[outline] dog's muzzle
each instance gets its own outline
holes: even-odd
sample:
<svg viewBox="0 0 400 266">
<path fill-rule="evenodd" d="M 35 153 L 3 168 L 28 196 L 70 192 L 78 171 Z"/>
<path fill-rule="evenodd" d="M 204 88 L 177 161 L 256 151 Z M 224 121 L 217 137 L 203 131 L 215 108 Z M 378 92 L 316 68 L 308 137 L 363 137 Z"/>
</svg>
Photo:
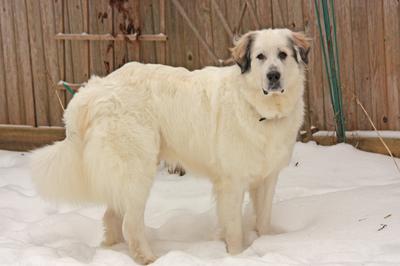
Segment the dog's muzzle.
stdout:
<svg viewBox="0 0 400 266">
<path fill-rule="evenodd" d="M 283 91 L 285 90 L 281 89 L 281 84 L 280 79 L 281 75 L 279 71 L 274 70 L 267 73 L 268 87 L 267 89 L 263 89 L 264 94 L 267 95 L 271 92 L 276 92 L 280 90 L 281 93 L 285 92 Z"/>
</svg>

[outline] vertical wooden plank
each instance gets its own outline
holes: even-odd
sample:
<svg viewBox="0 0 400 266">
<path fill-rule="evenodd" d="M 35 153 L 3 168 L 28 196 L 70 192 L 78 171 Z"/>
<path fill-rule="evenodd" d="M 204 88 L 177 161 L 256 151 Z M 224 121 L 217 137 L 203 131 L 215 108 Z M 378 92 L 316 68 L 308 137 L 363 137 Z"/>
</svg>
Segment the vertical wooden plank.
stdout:
<svg viewBox="0 0 400 266">
<path fill-rule="evenodd" d="M 49 112 L 50 126 L 59 126 L 63 125 L 62 119 L 63 111 L 56 94 L 56 90 L 55 85 L 60 79 L 59 60 L 58 62 L 59 57 L 57 48 L 58 48 L 56 40 L 53 38 L 56 33 L 56 23 L 54 11 L 54 5 L 53 1 L 47 0 L 45 1 L 41 1 L 39 2 L 41 13 L 42 22 L 43 42 L 43 47 L 46 52 L 44 53 L 45 61 L 45 75 L 47 75 L 47 80 Z M 59 95 L 63 101 L 63 95 Z"/>
<path fill-rule="evenodd" d="M 306 72 L 305 89 L 303 98 L 305 103 L 305 113 L 304 118 L 303 129 L 306 130 L 306 138 L 307 142 L 310 139 L 311 135 L 311 126 L 310 108 L 309 83 L 310 83 L 308 75 L 308 70 L 306 67 Z M 301 6 L 302 10 L 303 31 L 306 35 L 306 36 L 310 37 L 310 24 L 309 9 L 310 11 L 309 2 L 306 0 L 302 0 Z M 313 49 L 313 47 L 310 48 Z"/>
<path fill-rule="evenodd" d="M 199 68 L 199 43 L 191 28 L 190 28 L 185 21 L 183 24 L 183 36 L 184 44 L 183 42 L 184 62 L 184 66 L 191 70 Z M 189 1 L 180 1 L 187 14 L 194 24 L 196 25 L 195 18 L 195 10 Z"/>
<path fill-rule="evenodd" d="M 31 52 L 32 71 L 35 100 L 35 105 L 36 121 L 38 126 L 50 126 L 50 121 L 49 114 L 50 116 L 48 97 L 47 79 L 46 74 L 44 53 L 43 40 L 42 23 L 40 7 L 37 1 L 31 0 L 26 0 L 27 8 L 29 31 L 29 40 Z"/>
<path fill-rule="evenodd" d="M 356 93 L 357 96 L 369 114 L 372 115 L 371 95 L 369 63 L 368 57 L 369 53 L 368 34 L 368 17 L 367 8 L 364 0 L 351 0 L 352 25 L 353 29 L 352 36 L 353 55 L 354 65 L 354 77 Z M 358 107 L 357 128 L 360 130 L 368 130 L 372 129 L 366 117 L 360 108 Z"/>
<path fill-rule="evenodd" d="M 370 78 L 371 88 L 372 118 L 375 124 L 379 129 L 383 130 L 388 128 L 387 120 L 388 112 L 388 104 L 386 80 L 385 60 L 384 41 L 384 29 L 383 25 L 384 21 L 383 12 L 383 2 L 381 1 L 367 0 L 368 24 L 369 58 Z"/>
<path fill-rule="evenodd" d="M 114 47 L 112 41 L 90 41 L 90 71 L 91 75 L 95 74 L 100 76 L 104 76 L 111 72 L 113 68 L 114 64 L 113 59 L 113 53 Z M 88 5 L 89 15 L 89 33 L 96 34 L 112 33 L 112 9 L 109 4 L 109 0 L 97 0 L 95 1 L 91 0 Z"/>
<path fill-rule="evenodd" d="M 249 6 L 247 6 L 245 14 L 243 20 L 241 29 L 241 33 L 245 33 L 251 30 L 256 30 L 256 28 L 252 19 Z M 249 0 L 248 2 L 252 5 L 252 6 L 254 10 L 255 5 L 255 1 L 253 0 Z M 246 0 L 241 0 L 240 6 L 246 2 Z"/>
<path fill-rule="evenodd" d="M 288 12 L 288 22 L 287 27 L 293 31 L 304 31 L 303 11 L 302 4 L 302 0 L 292 0 L 290 1 L 289 1 L 287 6 Z"/>
<path fill-rule="evenodd" d="M 72 42 L 70 41 L 63 41 L 64 45 L 64 78 L 63 80 L 71 82 L 75 82 L 73 71 L 72 49 Z M 66 1 L 62 0 L 62 3 L 63 7 L 62 7 L 64 14 L 63 19 L 63 23 L 64 27 L 62 32 L 67 33 L 71 33 L 70 21 L 70 17 L 69 13 L 70 13 L 68 1 Z M 67 106 L 69 101 L 72 99 L 72 95 L 66 91 L 64 92 L 65 96 L 65 102 L 66 102 L 65 106 Z M 86 46 L 81 46 L 82 48 L 87 47 L 87 42 L 83 43 L 79 43 L 84 45 Z"/>
<path fill-rule="evenodd" d="M 160 32 L 160 0 L 152 0 L 152 6 L 151 4 L 152 12 L 152 30 L 151 34 L 156 34 Z M 161 63 L 161 43 L 159 42 L 150 42 L 154 45 L 155 53 L 155 61 L 152 63 Z M 148 42 L 143 42 L 143 45 L 146 46 L 150 43 Z"/>
<path fill-rule="evenodd" d="M 273 18 L 273 27 L 276 28 L 280 28 L 287 27 L 288 23 L 288 11 L 287 4 L 288 6 L 287 0 L 272 0 Z"/>
<path fill-rule="evenodd" d="M 58 33 L 65 33 L 64 20 L 65 15 L 63 2 L 65 1 L 63 0 L 55 0 L 54 3 L 55 28 L 57 34 Z M 65 80 L 65 41 L 57 41 L 56 43 L 57 47 L 58 63 L 59 79 L 61 80 Z M 65 108 L 66 104 L 66 96 L 65 91 L 59 91 L 58 95 L 59 94 L 63 102 Z"/>
<path fill-rule="evenodd" d="M 213 39 L 211 21 L 211 4 L 210 0 L 200 0 L 196 2 L 196 13 L 198 29 L 200 33 L 203 37 L 207 44 L 213 49 Z M 201 67 L 209 65 L 213 65 L 214 63 L 213 59 L 208 56 L 206 49 L 202 45 L 198 44 L 199 48 L 198 52 L 199 56 L 199 67 Z"/>
<path fill-rule="evenodd" d="M 131 29 L 134 30 L 131 32 L 138 32 L 140 27 L 140 0 L 129 0 L 129 5 L 128 9 L 129 17 L 131 17 L 132 21 Z M 127 45 L 128 53 L 128 57 L 129 61 L 139 61 L 140 59 L 140 45 L 138 41 L 133 41 L 135 42 L 128 42 Z"/>
<path fill-rule="evenodd" d="M 234 34 L 241 33 L 239 32 L 238 31 L 237 24 L 240 17 L 240 15 L 242 7 L 242 2 L 244 1 L 238 0 L 226 0 L 226 15 L 228 23 Z"/>
<path fill-rule="evenodd" d="M 180 44 L 182 41 L 182 37 L 178 34 L 182 32 L 179 30 L 179 26 L 182 22 L 182 17 L 178 14 L 176 9 L 172 2 L 173 1 L 166 1 L 166 30 L 168 38 L 167 45 L 167 49 L 169 52 L 167 56 L 167 64 L 174 66 L 178 66 L 180 62 L 183 62 L 182 58 L 183 52 L 174 52 L 176 51 L 180 51 Z"/>
<path fill-rule="evenodd" d="M 16 51 L 18 51 L 16 55 L 18 70 L 17 74 L 18 80 L 19 96 L 21 103 L 22 101 L 21 111 L 23 111 L 22 117 L 24 117 L 24 124 L 31 125 L 35 125 L 35 111 L 34 104 L 33 85 L 31 67 L 29 43 L 29 39 L 27 17 L 25 1 L 23 0 L 17 0 L 13 2 L 14 6 L 13 7 L 14 19 L 15 39 Z"/>
<path fill-rule="evenodd" d="M 38 2 L 34 0 L 26 0 L 27 8 L 29 31 L 29 40 L 31 52 L 32 72 L 35 100 L 35 107 L 36 121 L 38 126 L 50 126 L 50 112 L 48 99 L 49 97 L 48 92 L 44 53 L 42 25 L 41 12 Z"/>
<path fill-rule="evenodd" d="M 166 0 L 159 0 L 159 32 L 165 34 L 166 32 L 166 24 L 165 19 L 166 19 L 165 15 L 166 11 L 166 3 L 165 5 Z M 166 64 L 167 59 L 166 58 L 167 54 L 167 49 L 166 42 L 163 42 L 158 44 L 159 62 L 159 63 Z"/>
<path fill-rule="evenodd" d="M 153 5 L 153 1 L 142 1 L 140 4 L 140 15 L 141 13 L 140 29 L 142 34 L 153 34 L 154 32 L 154 25 L 153 20 L 154 22 L 153 16 L 154 18 Z M 154 42 L 147 43 L 141 42 L 140 43 L 141 55 L 141 59 L 140 60 L 145 63 L 153 63 L 157 62 L 156 51 L 156 47 L 154 43 Z"/>
<path fill-rule="evenodd" d="M 112 3 L 113 23 L 113 28 L 112 35 L 121 34 L 129 34 L 134 33 L 133 22 L 129 15 L 129 1 L 125 2 L 115 1 L 116 2 L 109 2 Z M 114 41 L 114 68 L 116 69 L 128 62 L 127 41 Z"/>
<path fill-rule="evenodd" d="M 66 82 L 82 83 L 87 81 L 89 77 L 89 43 L 86 41 L 66 41 L 65 46 L 65 72 Z M 87 0 L 70 0 L 66 1 L 64 0 L 64 9 L 66 14 L 65 17 L 66 20 L 64 25 L 66 33 L 80 33 L 88 31 L 88 27 Z M 73 97 L 67 92 L 67 97 L 68 101 Z"/>
<path fill-rule="evenodd" d="M 227 59 L 230 57 L 230 53 L 228 49 L 233 46 L 232 41 L 228 34 L 223 27 L 218 27 L 221 23 L 216 11 L 212 4 L 211 7 L 211 21 L 210 25 L 212 32 L 212 38 L 213 42 L 212 47 L 214 47 L 214 51 L 217 56 L 222 59 Z M 215 0 L 215 1 L 222 13 L 227 22 L 226 4 L 225 0 Z M 201 56 L 203 52 L 200 52 L 200 58 Z"/>
<path fill-rule="evenodd" d="M 3 39 L 2 28 L 0 25 L 0 124 L 7 124 L 9 123 L 8 118 L 8 111 L 6 90 L 7 90 L 6 86 L 5 75 L 5 66 L 3 50 Z M 5 0 L 0 0 L 0 8 L 4 5 L 3 1 Z M 0 13 L 2 16 L 4 15 L 1 8 Z"/>
<path fill-rule="evenodd" d="M 334 1 L 335 7 L 337 27 L 337 41 L 339 53 L 340 70 L 344 111 L 347 130 L 357 130 L 357 113 L 356 104 L 354 96 L 356 94 L 354 84 L 353 58 L 352 39 L 351 15 L 350 0 L 344 0 L 342 1 Z"/>
<path fill-rule="evenodd" d="M 23 108 L 21 105 L 19 97 L 18 81 L 17 76 L 18 70 L 16 53 L 15 48 L 16 44 L 15 43 L 14 33 L 15 31 L 13 21 L 13 15 L 12 6 L 13 2 L 4 0 L 0 1 L 0 24 L 2 36 L 3 46 L 4 64 L 5 68 L 5 82 L 7 85 L 6 90 L 6 96 L 8 111 L 8 119 L 9 123 L 14 124 L 21 124 L 25 121 L 21 115 L 23 112 Z"/>
<path fill-rule="evenodd" d="M 256 0 L 256 10 L 258 18 L 258 20 L 260 23 L 261 28 L 271 28 L 273 24 L 272 19 L 272 0 Z"/>
<path fill-rule="evenodd" d="M 385 54 L 386 76 L 388 101 L 388 115 L 387 119 L 388 123 L 388 129 L 395 130 L 400 130 L 400 3 L 396 0 L 383 0 L 384 8 L 383 6 L 384 17 L 384 38 Z"/>
<path fill-rule="evenodd" d="M 320 129 L 325 129 L 325 112 L 323 98 L 324 100 L 324 91 L 323 86 L 324 86 L 322 77 L 323 77 L 322 71 L 324 71 L 323 61 L 321 51 L 319 32 L 316 18 L 315 13 L 315 6 L 313 0 L 308 0 L 306 3 L 310 9 L 309 16 L 309 35 L 312 39 L 312 48 L 309 55 L 309 65 L 307 75 L 309 83 L 308 82 L 309 98 L 309 107 L 311 126 L 314 126 Z"/>
</svg>

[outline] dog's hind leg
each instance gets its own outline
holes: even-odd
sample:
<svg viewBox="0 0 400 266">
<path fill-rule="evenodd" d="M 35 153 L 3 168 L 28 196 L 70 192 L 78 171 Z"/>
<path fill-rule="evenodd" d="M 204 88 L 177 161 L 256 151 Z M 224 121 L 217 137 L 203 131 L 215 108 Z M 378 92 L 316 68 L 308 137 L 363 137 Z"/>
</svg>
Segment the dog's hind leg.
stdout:
<svg viewBox="0 0 400 266">
<path fill-rule="evenodd" d="M 118 243 L 123 242 L 124 240 L 122 232 L 122 220 L 123 222 L 121 215 L 116 212 L 113 208 L 109 207 L 108 207 L 103 217 L 103 222 L 105 231 L 104 238 L 103 242 L 102 243 L 103 246 L 111 246 Z"/>
<path fill-rule="evenodd" d="M 217 206 L 218 216 L 220 224 L 222 231 L 222 236 L 225 240 L 227 247 L 228 252 L 231 254 L 237 254 L 241 252 L 243 248 L 243 239 L 242 216 L 242 205 L 244 194 L 244 190 L 242 186 L 236 182 L 232 181 L 217 185 L 216 189 L 217 197 Z"/>
<path fill-rule="evenodd" d="M 119 233 L 116 228 L 120 221 L 115 217 L 115 213 L 123 213 L 122 224 L 122 234 L 128 245 L 131 256 L 139 263 L 146 264 L 156 260 L 145 237 L 144 214 L 145 207 L 157 169 L 159 149 L 159 139 L 158 132 L 150 127 L 141 125 L 127 118 L 123 123 L 114 123 L 108 120 L 97 124 L 97 128 L 92 128 L 93 137 L 87 139 L 84 155 L 86 166 L 86 170 L 92 189 L 93 197 L 103 200 L 114 212 L 109 211 L 104 219 L 111 225 L 113 232 L 119 237 Z"/>
<path fill-rule="evenodd" d="M 123 231 L 124 237 L 127 241 L 130 253 L 134 257 L 137 262 L 144 264 L 148 264 L 155 261 L 156 258 L 153 254 L 149 244 L 146 238 L 145 233 L 144 214 L 146 202 L 149 195 L 150 189 L 152 184 L 152 180 L 149 182 L 141 182 L 139 183 L 133 182 L 129 189 L 129 193 L 127 199 L 130 203 L 126 209 L 123 221 Z"/>
</svg>

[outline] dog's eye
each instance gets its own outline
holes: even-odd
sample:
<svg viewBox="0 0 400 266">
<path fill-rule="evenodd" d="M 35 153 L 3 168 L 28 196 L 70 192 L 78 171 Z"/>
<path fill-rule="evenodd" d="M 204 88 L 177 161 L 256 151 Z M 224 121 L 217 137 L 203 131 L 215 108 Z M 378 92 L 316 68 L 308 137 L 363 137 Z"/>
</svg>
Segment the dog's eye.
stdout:
<svg viewBox="0 0 400 266">
<path fill-rule="evenodd" d="M 281 60 L 284 60 L 287 56 L 288 55 L 284 52 L 279 52 L 279 54 L 278 55 Z"/>
<path fill-rule="evenodd" d="M 264 54 L 261 53 L 259 54 L 255 57 L 259 60 L 265 60 L 266 58 Z"/>
</svg>

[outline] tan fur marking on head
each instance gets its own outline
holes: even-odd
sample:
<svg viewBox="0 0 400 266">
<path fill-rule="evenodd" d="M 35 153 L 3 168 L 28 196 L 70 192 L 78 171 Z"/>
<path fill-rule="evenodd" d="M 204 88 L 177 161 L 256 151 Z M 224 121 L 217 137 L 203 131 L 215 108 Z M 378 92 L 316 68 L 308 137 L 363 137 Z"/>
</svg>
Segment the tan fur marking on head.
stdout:
<svg viewBox="0 0 400 266">
<path fill-rule="evenodd" d="M 249 47 L 248 47 L 251 41 L 254 34 L 254 32 L 248 32 L 242 36 L 236 41 L 234 41 L 235 46 L 232 48 L 230 48 L 231 54 L 233 59 L 242 69 L 245 68 L 246 61 L 247 51 Z"/>
<path fill-rule="evenodd" d="M 293 32 L 292 34 L 295 45 L 304 49 L 307 50 L 309 49 L 311 45 L 311 41 L 312 39 L 307 37 L 304 33 L 300 32 Z"/>
</svg>

